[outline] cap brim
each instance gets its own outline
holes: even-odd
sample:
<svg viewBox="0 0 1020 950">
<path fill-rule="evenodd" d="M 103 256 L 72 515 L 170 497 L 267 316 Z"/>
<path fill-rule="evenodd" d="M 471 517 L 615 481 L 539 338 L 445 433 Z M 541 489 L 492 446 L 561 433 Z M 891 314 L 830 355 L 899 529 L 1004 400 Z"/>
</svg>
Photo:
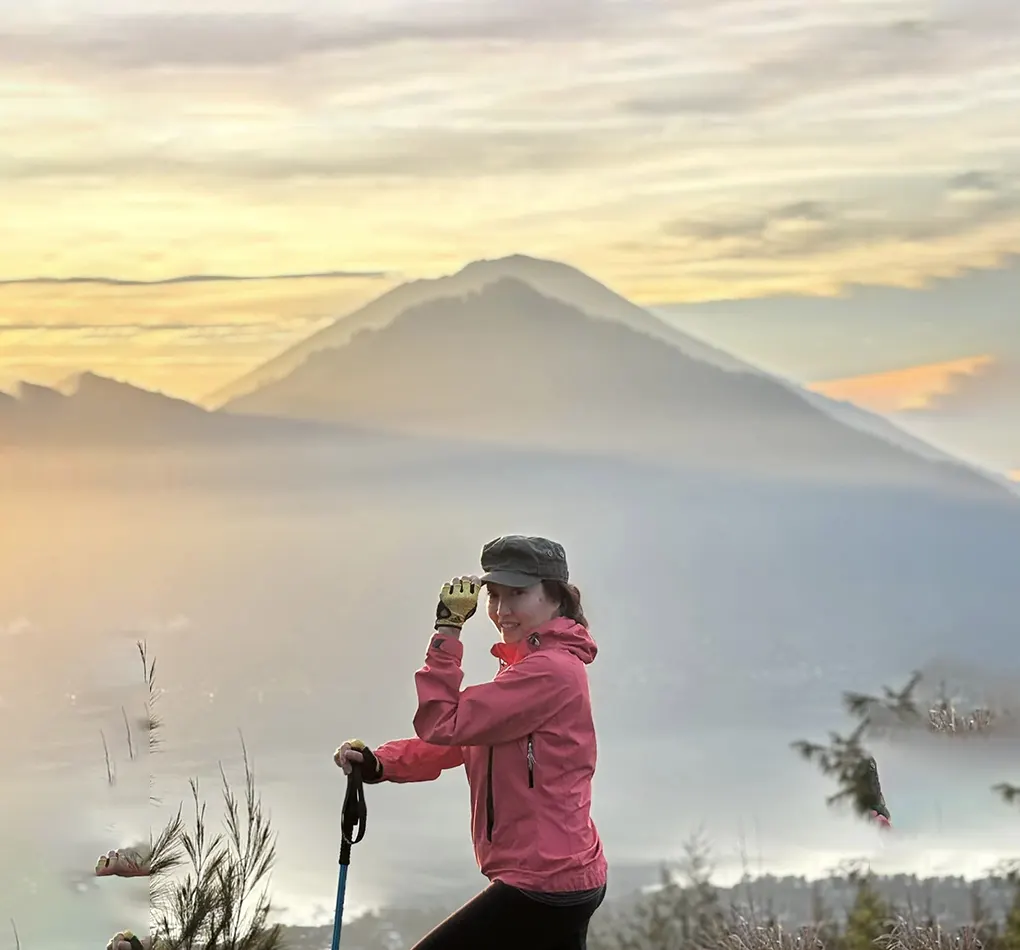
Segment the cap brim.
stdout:
<svg viewBox="0 0 1020 950">
<path fill-rule="evenodd" d="M 506 571 L 492 571 L 481 576 L 480 580 L 483 585 L 490 583 L 513 588 L 525 588 L 530 587 L 541 582 L 541 578 L 525 574 Z"/>
</svg>

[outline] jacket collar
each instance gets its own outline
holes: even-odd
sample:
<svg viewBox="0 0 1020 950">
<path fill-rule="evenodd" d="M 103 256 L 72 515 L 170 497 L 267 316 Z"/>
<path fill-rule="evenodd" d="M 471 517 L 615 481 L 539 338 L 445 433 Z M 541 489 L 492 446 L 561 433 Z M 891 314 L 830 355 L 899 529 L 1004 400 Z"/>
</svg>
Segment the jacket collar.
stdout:
<svg viewBox="0 0 1020 950">
<path fill-rule="evenodd" d="M 558 617 L 541 626 L 528 637 L 514 643 L 497 642 L 491 648 L 490 653 L 499 660 L 501 666 L 508 666 L 518 662 L 529 654 L 549 645 L 567 649 L 576 655 L 586 663 L 591 663 L 597 652 L 597 648 L 587 629 L 569 618 Z"/>
</svg>

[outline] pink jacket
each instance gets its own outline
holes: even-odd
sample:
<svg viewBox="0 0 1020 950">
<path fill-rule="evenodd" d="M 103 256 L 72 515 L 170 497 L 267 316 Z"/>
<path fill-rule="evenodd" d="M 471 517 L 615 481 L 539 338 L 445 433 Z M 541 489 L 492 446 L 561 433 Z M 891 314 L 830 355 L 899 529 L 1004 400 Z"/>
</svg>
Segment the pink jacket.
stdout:
<svg viewBox="0 0 1020 950">
<path fill-rule="evenodd" d="M 606 882 L 607 864 L 598 833 L 590 816 L 591 784 L 596 764 L 596 737 L 592 717 L 586 666 L 595 659 L 597 648 L 586 627 L 561 617 L 542 627 L 529 639 L 513 645 L 498 643 L 490 651 L 501 663 L 493 681 L 461 689 L 463 644 L 457 639 L 434 634 L 424 664 L 415 676 L 419 705 L 413 721 L 417 737 L 388 742 L 374 750 L 383 768 L 383 781 L 400 783 L 436 780 L 443 770 L 465 765 L 469 784 L 475 857 L 486 878 L 526 889 L 557 892 L 598 888 Z"/>
</svg>

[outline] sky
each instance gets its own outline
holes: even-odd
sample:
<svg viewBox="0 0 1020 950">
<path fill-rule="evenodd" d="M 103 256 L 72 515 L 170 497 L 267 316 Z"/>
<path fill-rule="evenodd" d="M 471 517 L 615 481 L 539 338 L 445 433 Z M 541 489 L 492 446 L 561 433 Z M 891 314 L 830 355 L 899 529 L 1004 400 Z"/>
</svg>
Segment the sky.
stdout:
<svg viewBox="0 0 1020 950">
<path fill-rule="evenodd" d="M 1012 375 L 1016 329 L 983 312 L 990 295 L 980 292 L 924 334 L 916 353 L 905 335 L 913 293 L 1015 269 L 1020 247 L 1020 6 L 1013 0 L 720 0 L 710 6 L 696 0 L 382 0 L 352 16 L 334 3 L 273 0 L 187 0 L 163 5 L 147 0 L 26 0 L 0 8 L 0 388 L 22 378 L 51 383 L 86 368 L 196 400 L 402 280 L 450 273 L 473 259 L 522 253 L 568 261 L 639 303 L 668 309 L 711 301 L 798 301 L 802 324 L 813 307 L 861 288 L 899 289 L 896 306 L 868 314 L 871 359 L 842 341 L 859 336 L 860 306 L 828 319 L 827 359 L 808 358 L 801 338 L 764 306 L 753 351 L 785 350 L 782 372 L 883 410 L 924 409 L 936 380 Z M 726 337 L 725 319 L 703 334 Z"/>
</svg>

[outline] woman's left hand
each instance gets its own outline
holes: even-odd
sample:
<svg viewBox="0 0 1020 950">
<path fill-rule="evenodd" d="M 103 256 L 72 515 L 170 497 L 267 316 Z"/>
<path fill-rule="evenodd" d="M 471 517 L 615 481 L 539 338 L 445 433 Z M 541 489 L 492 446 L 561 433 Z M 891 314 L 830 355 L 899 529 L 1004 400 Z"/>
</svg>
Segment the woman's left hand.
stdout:
<svg viewBox="0 0 1020 950">
<path fill-rule="evenodd" d="M 139 946 L 144 950 L 152 950 L 152 938 L 147 936 L 140 938 L 136 937 L 131 931 L 123 931 L 114 935 L 107 944 L 107 950 L 136 950 Z"/>
<path fill-rule="evenodd" d="M 455 577 L 441 588 L 437 606 L 435 628 L 448 627 L 459 629 L 476 612 L 481 586 L 480 579 L 475 575 Z"/>
</svg>

